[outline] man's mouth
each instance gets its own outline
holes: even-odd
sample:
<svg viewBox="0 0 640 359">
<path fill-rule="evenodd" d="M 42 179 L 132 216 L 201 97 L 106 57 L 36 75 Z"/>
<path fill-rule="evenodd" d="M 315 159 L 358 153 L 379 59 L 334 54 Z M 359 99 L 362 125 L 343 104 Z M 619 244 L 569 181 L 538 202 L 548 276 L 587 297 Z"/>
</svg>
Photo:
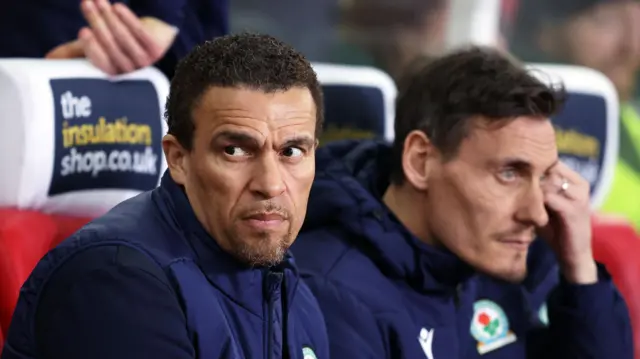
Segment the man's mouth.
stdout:
<svg viewBox="0 0 640 359">
<path fill-rule="evenodd" d="M 499 242 L 517 250 L 523 251 L 527 250 L 533 241 L 534 240 L 530 237 L 511 237 L 507 238 L 503 238 L 499 240 Z"/>
<path fill-rule="evenodd" d="M 254 228 L 263 230 L 274 229 L 282 225 L 287 219 L 284 215 L 276 212 L 263 212 L 259 213 L 256 213 L 246 217 L 245 219 L 249 226 Z"/>
</svg>

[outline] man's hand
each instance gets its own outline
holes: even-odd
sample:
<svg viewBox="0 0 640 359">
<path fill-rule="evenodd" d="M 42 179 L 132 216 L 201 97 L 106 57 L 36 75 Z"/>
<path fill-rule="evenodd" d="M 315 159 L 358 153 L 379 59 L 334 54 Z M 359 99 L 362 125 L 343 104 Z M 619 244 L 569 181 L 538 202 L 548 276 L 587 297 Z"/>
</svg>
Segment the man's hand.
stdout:
<svg viewBox="0 0 640 359">
<path fill-rule="evenodd" d="M 47 54 L 46 58 L 53 59 L 61 59 L 85 57 L 98 68 L 111 75 L 126 73 L 151 65 L 160 59 L 169 48 L 173 42 L 177 33 L 177 29 L 155 18 L 138 18 L 127 6 L 120 3 L 112 5 L 106 0 L 82 0 L 81 7 L 83 14 L 90 26 L 80 30 L 77 40 L 58 46 Z"/>
<path fill-rule="evenodd" d="M 588 182 L 560 161 L 551 171 L 543 186 L 546 207 L 549 213 L 549 224 L 540 230 L 540 235 L 548 241 L 558 257 L 563 275 L 569 282 L 577 284 L 591 284 L 597 282 L 597 269 L 592 251 L 591 214 L 589 204 L 590 186 Z"/>
</svg>

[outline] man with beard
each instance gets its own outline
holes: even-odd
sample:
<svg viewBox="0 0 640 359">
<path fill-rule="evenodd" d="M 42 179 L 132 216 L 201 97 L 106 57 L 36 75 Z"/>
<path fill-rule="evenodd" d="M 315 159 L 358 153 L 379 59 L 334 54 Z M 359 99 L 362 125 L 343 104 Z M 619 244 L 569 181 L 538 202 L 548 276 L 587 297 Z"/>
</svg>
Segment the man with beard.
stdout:
<svg viewBox="0 0 640 359">
<path fill-rule="evenodd" d="M 325 328 L 321 312 L 308 287 L 301 282 L 287 249 L 295 239 L 305 216 L 309 192 L 314 176 L 316 138 L 324 117 L 321 88 L 309 62 L 294 49 L 267 35 L 234 35 L 220 38 L 197 47 L 181 62 L 172 81 L 166 111 L 169 130 L 162 143 L 169 168 L 158 188 L 126 201 L 74 234 L 42 259 L 22 289 L 2 358 L 111 358 L 293 358 L 329 358 Z"/>
<path fill-rule="evenodd" d="M 317 154 L 317 175 L 310 196 L 308 217 L 293 250 L 302 272 L 324 312 L 333 357 L 342 358 L 437 359 L 446 358 L 550 359 L 577 358 L 633 358 L 631 331 L 626 305 L 614 287 L 606 269 L 595 262 L 592 254 L 588 182 L 558 161 L 554 130 L 549 118 L 562 107 L 563 88 L 545 85 L 516 62 L 495 49 L 471 48 L 457 51 L 416 70 L 403 84 L 397 101 L 394 145 L 365 141 L 338 142 L 321 148 Z M 543 239 L 533 241 L 537 232 Z"/>
</svg>

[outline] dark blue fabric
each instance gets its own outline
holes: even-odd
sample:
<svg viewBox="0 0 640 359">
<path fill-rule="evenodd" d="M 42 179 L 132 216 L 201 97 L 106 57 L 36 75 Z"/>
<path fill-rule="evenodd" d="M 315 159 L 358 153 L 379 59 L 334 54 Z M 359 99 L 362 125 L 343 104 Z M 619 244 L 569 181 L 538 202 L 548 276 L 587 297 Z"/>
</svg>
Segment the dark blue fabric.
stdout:
<svg viewBox="0 0 640 359">
<path fill-rule="evenodd" d="M 1 359 L 28 358 L 100 359 L 153 358 L 280 358 L 303 359 L 303 350 L 313 350 L 319 358 L 329 358 L 326 330 L 318 304 L 307 286 L 299 279 L 295 264 L 289 255 L 282 264 L 272 268 L 253 268 L 243 265 L 221 250 L 197 220 L 182 189 L 165 173 L 161 187 L 124 202 L 105 215 L 86 226 L 43 258 L 23 286 Z"/>
<path fill-rule="evenodd" d="M 311 193 L 306 222 L 293 250 L 303 277 L 318 299 L 327 323 L 332 356 L 336 358 L 491 358 L 496 359 L 633 358 L 631 331 L 626 306 L 603 267 L 599 267 L 600 282 L 592 285 L 572 285 L 561 280 L 553 254 L 543 241 L 535 241 L 530 250 L 528 278 L 521 284 L 508 284 L 476 273 L 452 253 L 423 244 L 405 229 L 380 200 L 388 185 L 390 148 L 385 144 L 369 141 L 346 141 L 327 145 L 318 151 L 316 177 Z M 481 334 L 490 332 L 505 334 L 491 339 L 513 340 L 483 354 L 490 342 L 483 337 L 473 338 L 472 329 Z M 480 327 L 485 309 L 497 308 L 505 314 L 494 326 Z M 549 325 L 545 325 L 544 306 L 548 307 Z"/>
<path fill-rule="evenodd" d="M 324 94 L 325 114 L 325 122 L 324 127 L 330 131 L 343 130 L 356 130 L 370 134 L 370 138 L 384 139 L 385 132 L 385 105 L 382 90 L 376 87 L 331 84 L 327 85 L 322 86 Z"/>
<path fill-rule="evenodd" d="M 40 58 L 58 45 L 76 39 L 80 29 L 87 25 L 80 11 L 81 0 L 6 0 L 2 2 L 0 16 L 0 58 L 13 58 L 17 57 Z M 180 31 L 172 47 L 156 65 L 162 71 L 170 78 L 173 74 L 177 61 L 187 54 L 195 45 L 228 33 L 229 0 L 125 0 L 116 2 L 121 2 L 130 6 L 134 12 L 140 16 L 150 16 L 155 17 L 177 27 Z"/>
</svg>

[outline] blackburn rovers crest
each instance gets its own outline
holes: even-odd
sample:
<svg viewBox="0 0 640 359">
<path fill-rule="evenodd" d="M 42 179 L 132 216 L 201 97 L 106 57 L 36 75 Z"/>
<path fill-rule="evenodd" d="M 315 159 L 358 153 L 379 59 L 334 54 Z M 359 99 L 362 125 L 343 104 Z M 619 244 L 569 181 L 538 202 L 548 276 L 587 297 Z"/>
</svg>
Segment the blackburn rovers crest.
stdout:
<svg viewBox="0 0 640 359">
<path fill-rule="evenodd" d="M 502 347 L 516 341 L 516 336 L 509 328 L 509 321 L 501 307 L 492 301 L 488 300 L 480 300 L 474 303 L 474 313 L 470 327 L 471 335 L 478 341 L 477 348 L 479 353 L 484 354 Z"/>
</svg>

